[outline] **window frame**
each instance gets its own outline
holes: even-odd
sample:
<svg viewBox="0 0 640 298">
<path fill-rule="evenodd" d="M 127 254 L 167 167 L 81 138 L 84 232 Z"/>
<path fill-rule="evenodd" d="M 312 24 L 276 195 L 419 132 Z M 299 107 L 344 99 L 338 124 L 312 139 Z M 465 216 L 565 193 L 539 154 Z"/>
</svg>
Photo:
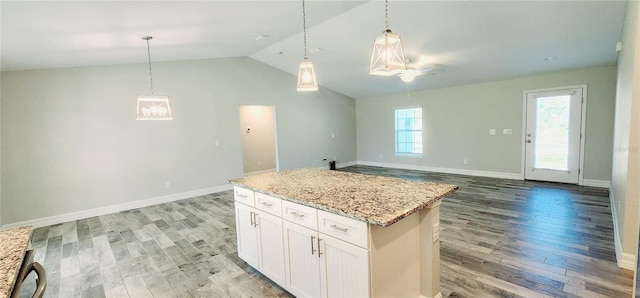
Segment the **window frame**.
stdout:
<svg viewBox="0 0 640 298">
<path fill-rule="evenodd" d="M 394 156 L 401 157 L 422 158 L 424 151 L 424 121 L 423 106 L 403 106 L 394 108 Z M 399 131 L 410 132 L 419 132 L 421 137 L 421 141 L 420 143 L 422 152 L 418 153 L 414 152 L 399 152 Z M 420 109 L 421 119 L 421 125 L 419 130 L 413 129 L 406 129 L 400 130 L 398 127 L 398 110 L 414 110 L 416 109 Z M 415 145 L 419 142 L 412 142 L 414 149 Z M 417 119 L 416 117 L 412 117 L 412 119 Z"/>
</svg>

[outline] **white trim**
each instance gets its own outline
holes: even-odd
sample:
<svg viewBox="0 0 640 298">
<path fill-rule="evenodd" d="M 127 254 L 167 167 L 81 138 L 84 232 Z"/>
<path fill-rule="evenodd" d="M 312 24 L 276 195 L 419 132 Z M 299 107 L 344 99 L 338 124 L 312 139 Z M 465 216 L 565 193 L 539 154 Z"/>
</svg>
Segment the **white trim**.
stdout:
<svg viewBox="0 0 640 298">
<path fill-rule="evenodd" d="M 525 144 L 526 140 L 527 106 L 527 93 L 534 93 L 554 91 L 569 89 L 582 89 L 581 118 L 581 126 L 580 130 L 581 136 L 580 142 L 579 163 L 579 168 L 578 185 L 584 185 L 584 165 L 586 130 L 586 121 L 587 91 L 587 84 L 581 84 L 579 85 L 574 85 L 540 89 L 526 90 L 523 91 L 523 118 L 522 120 L 523 124 L 521 148 L 521 166 L 522 164 L 521 172 L 524 180 L 526 167 L 526 159 Z"/>
<path fill-rule="evenodd" d="M 616 204 L 614 204 L 615 200 L 613 193 L 611 193 L 610 198 L 610 204 L 612 213 L 612 217 L 614 229 L 614 243 L 617 263 L 618 267 L 626 269 L 636 271 L 636 259 L 635 255 L 622 252 L 622 246 L 620 236 L 618 229 L 617 218 L 618 218 Z"/>
<path fill-rule="evenodd" d="M 271 168 L 273 169 L 270 169 L 258 171 L 247 173 L 244 174 L 245 178 L 247 176 L 253 176 L 268 173 L 277 172 L 276 168 Z"/>
<path fill-rule="evenodd" d="M 202 189 L 173 194 L 130 202 L 69 213 L 42 218 L 13 223 L 2 225 L 2 230 L 17 227 L 29 225 L 33 226 L 34 228 L 62 223 L 82 219 L 114 213 L 144 207 L 191 198 L 204 195 L 230 190 L 232 189 L 231 183 Z"/>
<path fill-rule="evenodd" d="M 352 166 L 359 164 L 356 162 L 358 161 L 350 161 L 352 162 L 348 162 L 336 164 L 336 169 Z M 320 169 L 330 170 L 330 166 L 329 165 L 324 165 L 326 166 L 317 167 Z"/>
<path fill-rule="evenodd" d="M 517 173 L 494 172 L 486 171 L 482 171 L 461 169 L 449 168 L 434 167 L 414 165 L 402 164 L 386 163 L 378 162 L 362 161 L 358 160 L 357 163 L 359 165 L 374 166 L 380 167 L 393 168 L 413 170 L 443 173 L 486 177 L 507 179 L 518 180 L 523 180 L 522 174 Z"/>
<path fill-rule="evenodd" d="M 342 168 L 346 167 L 353 166 L 357 165 L 359 163 L 356 161 L 350 161 L 352 162 L 347 162 L 338 164 L 337 163 L 336 168 Z"/>
<path fill-rule="evenodd" d="M 610 188 L 610 181 L 608 180 L 600 180 L 586 179 L 582 179 L 582 183 L 579 185 L 585 186 L 603 188 Z"/>
<path fill-rule="evenodd" d="M 438 292 L 438 294 L 432 298 L 441 298 L 443 297 L 441 292 Z M 429 298 L 423 295 L 420 295 L 420 298 Z"/>
</svg>

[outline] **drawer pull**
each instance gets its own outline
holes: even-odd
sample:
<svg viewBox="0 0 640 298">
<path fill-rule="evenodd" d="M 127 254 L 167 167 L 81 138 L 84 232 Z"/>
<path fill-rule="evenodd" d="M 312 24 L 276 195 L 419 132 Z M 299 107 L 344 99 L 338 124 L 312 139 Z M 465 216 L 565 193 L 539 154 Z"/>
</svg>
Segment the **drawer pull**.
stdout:
<svg viewBox="0 0 640 298">
<path fill-rule="evenodd" d="M 314 242 L 315 236 L 311 236 L 311 253 L 313 256 L 316 250 L 314 248 Z"/>
<path fill-rule="evenodd" d="M 237 193 L 236 195 L 241 198 L 247 198 L 248 196 L 248 195 L 240 193 Z"/>
<path fill-rule="evenodd" d="M 264 201 L 259 202 L 263 205 L 267 206 L 268 207 L 274 206 L 272 205 L 274 204 Z"/>
<path fill-rule="evenodd" d="M 301 218 L 305 216 L 304 214 L 299 213 L 295 211 L 291 211 L 290 214 L 295 215 L 293 216 L 301 217 Z"/>
<path fill-rule="evenodd" d="M 330 227 L 332 228 L 346 233 L 348 230 L 348 228 L 338 226 L 334 224 L 331 224 Z"/>
</svg>

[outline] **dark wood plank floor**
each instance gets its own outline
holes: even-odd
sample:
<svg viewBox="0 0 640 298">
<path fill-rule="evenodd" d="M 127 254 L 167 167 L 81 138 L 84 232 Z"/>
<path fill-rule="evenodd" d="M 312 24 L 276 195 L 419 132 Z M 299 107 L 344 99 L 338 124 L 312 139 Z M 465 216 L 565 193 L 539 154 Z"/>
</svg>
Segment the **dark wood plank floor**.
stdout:
<svg viewBox="0 0 640 298">
<path fill-rule="evenodd" d="M 340 169 L 353 172 L 456 184 L 460 187 L 458 191 L 444 199 L 441 208 L 441 290 L 444 297 L 631 297 L 633 273 L 616 267 L 615 259 L 612 220 L 607 190 L 560 184 L 486 178 L 361 166 Z M 228 191 L 209 195 L 35 229 L 32 240 L 36 253 L 35 260 L 44 265 L 50 277 L 45 297 L 290 297 L 287 293 L 238 258 L 236 252 L 233 192 Z M 21 293 L 23 297 L 29 296 L 34 276 L 30 276 Z"/>
<path fill-rule="evenodd" d="M 617 268 L 613 234 L 613 225 L 608 191 L 604 189 L 553 183 L 487 178 L 360 166 L 341 169 L 346 171 L 411 179 L 449 183 L 459 185 L 459 190 L 444 199 L 441 208 L 441 282 L 442 292 L 445 297 L 630 297 L 632 292 L 633 272 Z"/>
</svg>

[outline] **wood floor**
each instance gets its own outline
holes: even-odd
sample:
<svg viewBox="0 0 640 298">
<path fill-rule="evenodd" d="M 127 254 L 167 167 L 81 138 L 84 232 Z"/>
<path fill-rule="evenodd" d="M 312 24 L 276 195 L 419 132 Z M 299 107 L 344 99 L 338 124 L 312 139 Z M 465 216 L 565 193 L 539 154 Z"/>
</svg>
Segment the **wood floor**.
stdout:
<svg viewBox="0 0 640 298">
<path fill-rule="evenodd" d="M 441 208 L 441 290 L 444 297 L 631 297 L 633 272 L 617 268 L 615 260 L 612 219 L 607 190 L 602 189 L 547 183 L 475 177 L 361 166 L 340 169 L 345 171 L 458 184 L 460 189 L 444 199 Z M 236 254 L 233 194 L 229 191 L 220 193 L 35 229 L 32 239 L 36 253 L 35 260 L 44 265 L 49 276 L 46 297 L 287 297 L 291 296 L 239 259 Z M 30 283 L 23 285 L 23 297 L 28 296 Z"/>
</svg>

